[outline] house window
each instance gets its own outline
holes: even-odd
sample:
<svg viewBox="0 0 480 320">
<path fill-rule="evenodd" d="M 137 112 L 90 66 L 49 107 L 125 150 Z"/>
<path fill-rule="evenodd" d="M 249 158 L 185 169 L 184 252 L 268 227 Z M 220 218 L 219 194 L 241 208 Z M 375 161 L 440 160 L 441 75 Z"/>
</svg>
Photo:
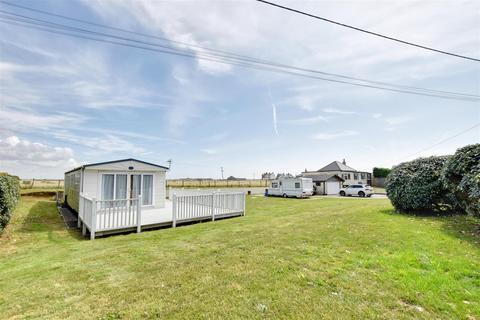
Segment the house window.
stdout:
<svg viewBox="0 0 480 320">
<path fill-rule="evenodd" d="M 365 173 L 361 173 L 361 179 L 366 179 L 366 174 Z"/>
<path fill-rule="evenodd" d="M 354 180 L 358 180 L 358 173 L 354 173 Z"/>
<path fill-rule="evenodd" d="M 298 182 L 295 183 L 295 188 L 298 189 L 300 188 L 300 183 Z"/>
</svg>

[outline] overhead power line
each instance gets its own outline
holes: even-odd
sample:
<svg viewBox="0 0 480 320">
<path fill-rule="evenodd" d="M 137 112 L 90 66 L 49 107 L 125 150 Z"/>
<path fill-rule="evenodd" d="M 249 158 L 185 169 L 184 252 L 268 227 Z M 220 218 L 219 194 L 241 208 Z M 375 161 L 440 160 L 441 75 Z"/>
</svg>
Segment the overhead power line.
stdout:
<svg viewBox="0 0 480 320">
<path fill-rule="evenodd" d="M 139 32 L 124 29 L 80 19 L 58 14 L 51 13 L 46 11 L 7 2 L 2 0 L 1 2 L 7 5 L 30 11 L 63 19 L 78 22 L 89 25 L 136 35 L 163 41 L 180 44 L 189 48 L 194 48 L 201 49 L 200 53 L 212 54 L 244 61 L 259 63 L 264 63 L 278 67 L 292 69 L 298 71 L 302 71 L 314 73 L 341 78 L 369 83 L 372 84 L 399 88 L 401 89 L 418 90 L 435 93 L 451 94 L 456 95 L 480 97 L 477 95 L 440 90 L 436 90 L 411 86 L 395 84 L 379 81 L 375 81 L 367 79 L 332 73 L 312 69 L 293 66 L 238 54 L 188 43 L 167 38 Z M 178 50 L 178 48 L 174 48 L 170 46 L 148 43 L 136 40 L 131 40 L 140 43 Z M 25 17 L 37 21 L 45 21 L 1 10 L 0 12 L 2 12 L 21 17 Z M 50 24 L 54 24 L 56 23 L 48 22 Z"/>
<path fill-rule="evenodd" d="M 80 28 L 73 27 L 6 11 L 0 9 L 0 12 L 6 13 L 0 16 L 4 20 L 0 20 L 2 22 L 52 33 L 124 46 L 156 52 L 223 63 L 260 70 L 282 73 L 333 82 L 397 92 L 459 100 L 478 101 L 480 96 L 476 95 L 406 86 L 396 85 L 340 75 L 309 69 L 269 62 L 268 61 L 249 57 L 226 53 L 218 53 L 207 51 L 200 51 L 179 49 L 172 46 L 123 37 Z M 304 72 L 318 73 L 330 76 L 351 79 L 368 83 L 357 83 L 335 79 L 327 78 L 305 73 Z M 388 88 L 370 84 L 378 84 L 393 87 Z M 112 41 L 107 39 L 122 40 L 120 41 Z M 80 34 L 88 34 L 88 37 Z M 127 42 L 133 42 L 136 44 L 131 44 Z M 142 46 L 137 45 L 139 42 Z M 162 49 L 155 49 L 159 47 Z"/>
<path fill-rule="evenodd" d="M 350 25 L 329 19 L 316 15 L 285 6 L 275 3 L 263 0 L 256 0 L 256 1 L 285 10 L 320 20 L 354 30 L 372 35 L 404 44 L 431 51 L 443 54 L 473 61 L 480 62 L 480 59 L 445 51 L 403 40 L 368 30 Z"/>
<path fill-rule="evenodd" d="M 410 155 L 400 159 L 400 160 L 410 158 L 410 157 L 415 156 L 421 153 L 431 149 L 437 146 L 453 139 L 474 129 L 478 127 L 480 127 L 480 123 L 478 123 L 454 135 L 448 137 L 440 141 L 425 148 Z"/>
</svg>

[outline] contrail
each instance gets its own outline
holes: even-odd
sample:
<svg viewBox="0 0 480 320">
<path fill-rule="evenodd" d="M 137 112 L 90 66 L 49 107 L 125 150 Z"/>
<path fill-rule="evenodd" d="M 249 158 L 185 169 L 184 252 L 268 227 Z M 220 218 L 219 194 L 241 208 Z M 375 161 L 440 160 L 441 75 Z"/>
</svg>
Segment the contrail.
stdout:
<svg viewBox="0 0 480 320">
<path fill-rule="evenodd" d="M 275 133 L 277 136 L 279 135 L 277 127 L 277 120 L 276 107 L 272 100 L 273 100 L 272 97 L 270 87 L 268 91 L 269 93 L 270 101 L 272 106 L 273 120 L 273 126 Z"/>
</svg>

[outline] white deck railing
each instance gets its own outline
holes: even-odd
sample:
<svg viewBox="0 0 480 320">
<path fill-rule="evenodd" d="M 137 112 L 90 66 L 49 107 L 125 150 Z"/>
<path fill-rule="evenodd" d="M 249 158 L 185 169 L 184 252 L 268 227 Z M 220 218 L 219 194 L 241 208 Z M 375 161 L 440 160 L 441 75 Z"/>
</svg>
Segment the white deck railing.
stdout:
<svg viewBox="0 0 480 320">
<path fill-rule="evenodd" d="M 180 194 L 182 195 L 173 194 L 172 199 L 172 224 L 175 228 L 177 222 L 198 220 L 200 218 L 205 218 L 207 217 L 213 219 L 230 214 L 245 214 L 245 192 L 223 192 L 221 193 L 199 194 Z"/>
<path fill-rule="evenodd" d="M 114 230 L 136 227 L 139 233 L 141 230 L 141 197 L 129 199 L 107 200 L 97 200 L 94 198 L 90 198 L 85 195 L 81 194 L 79 201 L 79 213 L 78 226 L 83 225 L 82 234 L 85 235 L 87 227 L 90 232 L 90 238 L 94 240 L 96 232 L 100 232 Z"/>
<path fill-rule="evenodd" d="M 82 233 L 84 236 L 89 229 L 91 239 L 95 238 L 96 233 L 101 232 L 116 230 L 128 229 L 136 227 L 137 232 L 141 232 L 142 220 L 141 197 L 130 199 L 108 200 L 97 200 L 81 194 L 79 200 L 79 210 L 78 227 L 82 226 Z M 213 193 L 172 195 L 172 226 L 175 227 L 178 222 L 186 222 L 203 220 L 207 219 L 216 220 L 214 219 L 238 215 L 245 215 L 245 204 L 246 194 L 243 192 L 215 192 Z"/>
</svg>

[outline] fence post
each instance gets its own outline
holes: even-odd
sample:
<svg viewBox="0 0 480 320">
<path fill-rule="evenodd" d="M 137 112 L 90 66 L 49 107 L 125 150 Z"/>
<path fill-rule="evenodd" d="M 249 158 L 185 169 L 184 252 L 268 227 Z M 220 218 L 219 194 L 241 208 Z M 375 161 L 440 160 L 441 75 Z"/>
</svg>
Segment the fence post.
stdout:
<svg viewBox="0 0 480 320">
<path fill-rule="evenodd" d="M 212 221 L 215 221 L 215 202 L 214 204 L 215 200 L 215 192 L 212 192 L 211 199 L 211 209 Z"/>
<path fill-rule="evenodd" d="M 84 194 L 80 193 L 79 205 L 79 209 L 77 223 L 77 227 L 80 228 L 81 224 L 81 218 L 83 214 L 84 206 L 84 200 L 83 195 Z"/>
<path fill-rule="evenodd" d="M 141 231 L 141 211 L 142 201 L 142 197 L 140 194 L 138 197 L 137 215 L 137 233 L 140 233 Z"/>
<path fill-rule="evenodd" d="M 96 213 L 97 205 L 96 198 L 92 198 L 92 210 L 91 219 L 92 219 L 91 223 L 90 234 L 90 239 L 93 240 L 95 239 L 96 224 L 97 220 L 96 217 Z"/>
<path fill-rule="evenodd" d="M 174 228 L 176 227 L 176 223 L 177 207 L 177 196 L 175 192 L 172 197 L 172 227 Z"/>
</svg>

